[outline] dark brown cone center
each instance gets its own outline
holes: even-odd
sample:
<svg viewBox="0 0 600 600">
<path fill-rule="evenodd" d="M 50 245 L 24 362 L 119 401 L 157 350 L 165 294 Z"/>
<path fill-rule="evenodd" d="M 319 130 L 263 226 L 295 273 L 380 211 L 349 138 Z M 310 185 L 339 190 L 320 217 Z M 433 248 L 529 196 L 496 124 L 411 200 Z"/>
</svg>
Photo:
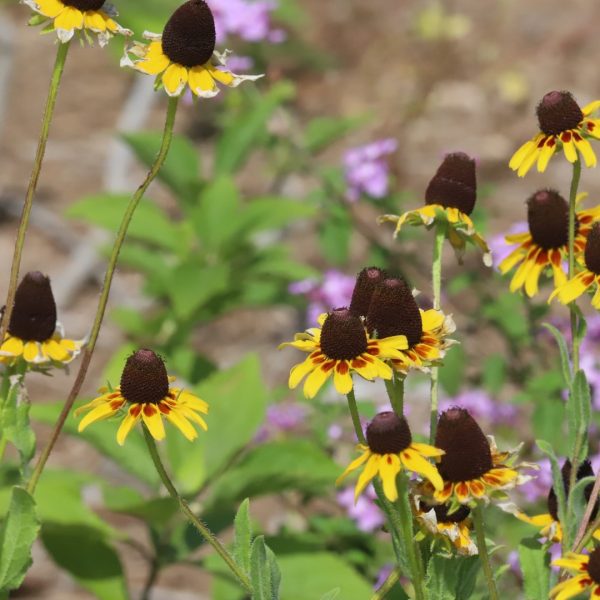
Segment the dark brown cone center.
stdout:
<svg viewBox="0 0 600 600">
<path fill-rule="evenodd" d="M 367 442 L 369 447 L 372 452 L 380 455 L 389 454 L 398 454 L 410 446 L 412 442 L 412 435 L 406 419 L 390 411 L 386 411 L 377 414 L 367 427 L 366 434 Z"/>
<path fill-rule="evenodd" d="M 357 316 L 366 316 L 368 311 L 373 294 L 378 284 L 387 278 L 387 273 L 383 270 L 377 267 L 369 267 L 364 269 L 358 274 L 350 305 L 350 311 Z"/>
<path fill-rule="evenodd" d="M 405 281 L 399 278 L 385 280 L 378 286 L 373 294 L 367 315 L 367 326 L 370 333 L 376 332 L 379 339 L 397 335 L 405 335 L 410 349 L 420 342 L 423 334 L 421 313 L 409 287 Z"/>
<path fill-rule="evenodd" d="M 587 269 L 597 275 L 600 275 L 600 224 L 595 222 L 588 236 L 584 253 L 584 258 Z"/>
<path fill-rule="evenodd" d="M 530 233 L 535 244 L 546 250 L 560 248 L 568 243 L 569 210 L 567 202 L 555 190 L 540 190 L 531 196 L 527 202 L 527 214 Z"/>
<path fill-rule="evenodd" d="M 554 487 L 552 487 L 549 492 L 547 499 L 547 504 L 549 513 L 554 521 L 559 521 L 558 510 L 558 502 Z M 567 459 L 564 464 L 561 470 L 565 495 L 568 498 L 570 491 L 570 479 L 572 466 L 570 460 Z M 588 477 L 593 477 L 594 473 L 590 460 L 584 460 L 579 466 L 577 471 L 576 482 Z M 584 490 L 584 496 L 586 503 L 589 502 L 594 485 L 590 483 Z M 598 511 L 598 502 L 596 502 L 592 514 L 592 519 L 594 519 Z"/>
<path fill-rule="evenodd" d="M 435 446 L 445 451 L 438 465 L 438 469 L 443 479 L 455 483 L 479 478 L 493 468 L 493 464 L 489 442 L 477 423 L 466 410 L 458 407 L 449 409 L 440 416 L 436 435 Z"/>
<path fill-rule="evenodd" d="M 588 571 L 590 576 L 596 584 L 600 584 L 600 547 L 593 549 L 589 556 Z"/>
<path fill-rule="evenodd" d="M 476 200 L 476 172 L 475 161 L 465 154 L 460 152 L 447 155 L 426 189 L 425 198 L 426 204 L 438 204 L 446 208 L 456 208 L 461 212 L 467 215 L 471 214 L 474 208 Z"/>
<path fill-rule="evenodd" d="M 56 306 L 50 284 L 49 278 L 37 271 L 27 273 L 16 290 L 12 314 L 8 327 L 9 334 L 23 340 L 41 342 L 51 338 L 55 331 L 57 317 Z"/>
<path fill-rule="evenodd" d="M 465 520 L 471 512 L 469 507 L 462 505 L 457 509 L 450 513 L 449 514 L 450 504 L 434 505 L 432 506 L 422 502 L 421 505 L 421 509 L 428 513 L 433 508 L 436 515 L 437 522 L 446 524 L 459 523 Z"/>
<path fill-rule="evenodd" d="M 88 11 L 95 11 L 100 10 L 105 3 L 105 0 L 62 0 L 63 4 L 69 6 L 73 7 L 83 12 Z"/>
<path fill-rule="evenodd" d="M 327 357 L 336 360 L 351 360 L 358 357 L 366 351 L 368 345 L 366 332 L 363 324 L 360 318 L 352 314 L 348 308 L 341 308 L 331 311 L 322 326 L 320 341 L 321 350 Z"/>
<path fill-rule="evenodd" d="M 570 93 L 565 91 L 552 91 L 545 95 L 536 110 L 540 128 L 543 133 L 547 135 L 557 135 L 564 131 L 577 128 L 584 116 L 579 106 Z"/>
<path fill-rule="evenodd" d="M 150 349 L 140 349 L 128 358 L 121 377 L 120 386 L 122 396 L 129 402 L 135 404 L 156 404 L 168 395 L 169 391 L 168 375 L 163 360 Z"/>
<path fill-rule="evenodd" d="M 175 11 L 165 26 L 162 36 L 162 49 L 165 55 L 173 62 L 188 67 L 200 66 L 206 64 L 211 58 L 215 49 L 216 37 L 214 17 L 209 7 L 204 0 L 189 0 Z"/>
</svg>

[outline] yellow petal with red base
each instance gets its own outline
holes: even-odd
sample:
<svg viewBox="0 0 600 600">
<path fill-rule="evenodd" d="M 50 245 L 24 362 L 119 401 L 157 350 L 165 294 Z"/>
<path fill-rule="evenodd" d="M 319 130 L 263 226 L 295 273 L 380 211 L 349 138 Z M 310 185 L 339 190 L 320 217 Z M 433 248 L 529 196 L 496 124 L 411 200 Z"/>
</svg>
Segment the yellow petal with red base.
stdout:
<svg viewBox="0 0 600 600">
<path fill-rule="evenodd" d="M 404 450 L 399 454 L 404 467 L 425 477 L 430 481 L 436 491 L 441 491 L 444 487 L 444 483 L 436 467 L 424 458 L 416 451 L 410 447 L 408 449 Z"/>
<path fill-rule="evenodd" d="M 366 464 L 357 481 L 355 489 L 355 502 L 366 487 L 377 474 L 382 456 L 375 454 L 371 454 Z"/>
<path fill-rule="evenodd" d="M 400 460 L 397 455 L 391 454 L 387 454 L 382 456 L 379 462 L 379 474 L 383 484 L 383 490 L 385 495 L 391 502 L 395 502 L 398 498 L 398 493 L 396 483 L 396 478 L 401 469 L 401 465 Z"/>
</svg>

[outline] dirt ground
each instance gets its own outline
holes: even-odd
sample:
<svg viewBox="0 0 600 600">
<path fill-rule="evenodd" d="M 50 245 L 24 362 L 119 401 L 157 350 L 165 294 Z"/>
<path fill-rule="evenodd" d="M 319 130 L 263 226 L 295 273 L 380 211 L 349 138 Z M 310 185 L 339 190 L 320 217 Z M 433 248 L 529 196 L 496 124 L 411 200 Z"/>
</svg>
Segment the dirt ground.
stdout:
<svg viewBox="0 0 600 600">
<path fill-rule="evenodd" d="M 307 0 L 303 3 L 311 22 L 301 33 L 306 41 L 334 57 L 335 65 L 323 72 L 295 75 L 299 91 L 297 110 L 304 116 L 372 114 L 371 123 L 323 157 L 335 164 L 346 146 L 384 136 L 397 136 L 401 145 L 392 167 L 401 189 L 423 190 L 445 151 L 462 150 L 479 158 L 481 182 L 494 185 L 490 205 L 492 233 L 502 232 L 513 220 L 524 218 L 523 201 L 539 186 L 553 186 L 565 192 L 570 172 L 565 161 L 558 160 L 543 179 L 535 173 L 520 181 L 506 166 L 511 152 L 535 131 L 534 105 L 545 92 L 554 89 L 569 89 L 582 104 L 600 97 L 600 74 L 595 57 L 600 54 L 600 38 L 596 33 L 600 4 L 586 0 L 546 0 L 481 2 L 470 0 L 443 3 L 449 15 L 460 14 L 458 39 L 425 39 L 415 31 L 426 2 L 415 0 L 328 0 Z M 130 95 L 134 78 L 116 68 L 116 55 L 97 49 L 74 46 L 68 59 L 23 262 L 23 271 L 40 270 L 51 275 L 59 301 L 60 318 L 74 337 L 84 336 L 92 319 L 102 263 L 91 261 L 89 271 L 72 278 L 81 264 L 83 249 L 102 239 L 61 216 L 72 201 L 105 188 L 107 166 L 122 105 Z M 0 10 L 0 239 L 0 289 L 7 284 L 18 212 L 26 188 L 54 53 L 50 39 L 25 26 L 27 9 L 11 5 Z M 255 347 L 274 353 L 273 339 L 287 338 L 296 323 L 293 311 L 284 308 L 269 315 L 246 311 L 197 332 L 199 343 L 219 331 L 216 359 L 229 363 Z M 34 565 L 21 599 L 78 600 L 90 597 L 48 562 L 41 547 L 36 547 Z M 207 587 L 198 571 L 176 567 L 163 573 L 152 600 L 198 598 L 198 591 Z M 58 444 L 51 464 L 104 469 L 103 461 L 80 444 Z M 89 394 L 97 384 L 97 375 L 120 338 L 117 328 L 106 321 L 85 390 Z M 142 303 L 136 276 L 119 271 L 111 305 Z M 63 398 L 71 378 L 61 375 L 36 381 L 30 390 L 34 400 Z M 135 553 L 125 552 L 125 561 L 134 598 L 145 577 Z M 145 127 L 160 128 L 163 100 L 159 98 L 148 112 Z M 593 196 L 600 191 L 600 179 L 596 173 L 584 173 L 582 188 Z M 278 380 L 288 367 L 287 358 L 275 358 L 266 376 Z M 179 115 L 178 130 L 184 130 L 193 122 L 192 106 Z M 126 188 L 134 189 L 143 171 L 136 167 L 127 175 Z M 134 523 L 128 521 L 118 524 L 134 535 L 143 535 Z M 165 191 L 156 186 L 151 193 L 162 198 Z"/>
</svg>

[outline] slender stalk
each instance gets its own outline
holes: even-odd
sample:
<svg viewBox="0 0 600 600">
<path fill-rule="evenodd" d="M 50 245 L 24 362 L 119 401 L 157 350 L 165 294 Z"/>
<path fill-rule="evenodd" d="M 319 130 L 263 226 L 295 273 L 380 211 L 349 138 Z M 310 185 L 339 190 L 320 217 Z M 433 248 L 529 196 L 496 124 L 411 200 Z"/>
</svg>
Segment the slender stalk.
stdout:
<svg viewBox="0 0 600 600">
<path fill-rule="evenodd" d="M 588 529 L 588 526 L 593 512 L 600 493 L 600 472 L 596 478 L 581 522 L 573 544 L 573 551 L 578 552 L 584 547 L 600 524 L 600 514 Z"/>
<path fill-rule="evenodd" d="M 153 557 L 145 584 L 139 600 L 150 600 L 150 595 L 157 578 L 160 571 L 159 562 L 157 557 Z"/>
<path fill-rule="evenodd" d="M 399 416 L 403 416 L 404 392 L 404 378 L 394 373 L 391 380 L 385 380 L 386 389 L 394 412 Z"/>
<path fill-rule="evenodd" d="M 0 340 L 4 339 L 12 313 L 16 290 L 18 283 L 20 267 L 25 239 L 29 223 L 31 211 L 45 153 L 50 127 L 54 112 L 58 92 L 70 44 L 71 43 L 59 43 L 53 69 L 42 121 L 42 127 L 21 215 L 15 245 L 12 261 L 9 284 L 5 306 L 5 310 L 0 327 Z"/>
<path fill-rule="evenodd" d="M 367 444 L 366 439 L 363 432 L 362 426 L 359 415 L 355 396 L 353 388 L 347 395 L 348 405 L 352 420 L 355 431 L 358 441 L 362 444 Z"/>
<path fill-rule="evenodd" d="M 95 347 L 104 316 L 110 292 L 112 281 L 122 246 L 125 240 L 130 223 L 137 207 L 150 184 L 155 178 L 166 159 L 171 143 L 178 102 L 178 97 L 169 98 L 169 101 L 160 150 L 146 177 L 131 198 L 123 216 L 111 253 L 108 263 L 94 321 L 87 344 L 83 351 L 80 366 L 75 380 L 53 430 L 51 437 L 38 460 L 27 488 L 29 493 L 33 494 L 45 465 L 63 428 L 65 422 L 85 380 Z"/>
<path fill-rule="evenodd" d="M 499 598 L 494 578 L 486 543 L 484 526 L 482 505 L 479 502 L 472 512 L 473 522 L 475 530 L 479 555 L 483 568 L 489 593 L 489 600 L 498 600 Z"/>
<path fill-rule="evenodd" d="M 436 230 L 432 266 L 432 280 L 433 308 L 440 311 L 441 297 L 441 287 L 442 257 L 443 245 L 446 234 L 445 228 L 438 224 Z M 431 368 L 430 403 L 430 445 L 434 442 L 436 433 L 438 413 L 439 389 L 439 367 L 435 366 Z"/>
<path fill-rule="evenodd" d="M 400 568 L 394 568 L 390 573 L 386 579 L 382 584 L 376 591 L 370 600 L 383 600 L 387 594 L 399 580 L 400 572 Z"/>
<path fill-rule="evenodd" d="M 181 497 L 167 473 L 159 455 L 154 439 L 144 424 L 143 430 L 147 446 L 156 469 L 162 481 L 172 498 L 178 502 L 182 512 L 200 534 L 214 549 L 224 561 L 246 591 L 252 596 L 252 586 L 247 576 L 237 564 L 232 556 L 205 524 L 194 514 L 185 500 Z"/>
</svg>

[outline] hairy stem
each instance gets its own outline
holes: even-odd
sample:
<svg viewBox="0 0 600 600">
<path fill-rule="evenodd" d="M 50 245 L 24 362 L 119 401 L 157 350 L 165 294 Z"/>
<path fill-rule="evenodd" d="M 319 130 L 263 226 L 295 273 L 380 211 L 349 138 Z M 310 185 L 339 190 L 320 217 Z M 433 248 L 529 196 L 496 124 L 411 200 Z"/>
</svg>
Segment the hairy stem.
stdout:
<svg viewBox="0 0 600 600">
<path fill-rule="evenodd" d="M 159 455 L 154 439 L 144 424 L 143 430 L 147 446 L 156 469 L 162 481 L 172 498 L 177 501 L 182 512 L 203 538 L 208 542 L 224 561 L 246 592 L 252 595 L 252 586 L 247 576 L 237 564 L 232 556 L 205 524 L 194 514 L 185 500 L 181 497 L 167 473 Z"/>
<path fill-rule="evenodd" d="M 366 439 L 364 435 L 361 423 L 356 400 L 354 392 L 354 388 L 347 395 L 348 405 L 352 420 L 355 431 L 358 441 L 362 444 L 367 444 Z"/>
<path fill-rule="evenodd" d="M 12 314 L 16 290 L 18 284 L 21 260 L 33 202 L 42 166 L 59 88 L 70 44 L 71 43 L 59 43 L 53 69 L 42 121 L 42 127 L 21 215 L 18 230 L 12 261 L 9 284 L 5 306 L 5 310 L 0 327 L 0 340 L 4 339 Z"/>
<path fill-rule="evenodd" d="M 121 249 L 126 237 L 130 223 L 137 207 L 150 184 L 155 178 L 166 159 L 171 143 L 178 102 L 178 97 L 169 98 L 168 107 L 160 149 L 156 158 L 143 182 L 133 195 L 128 204 L 119 228 L 108 263 L 93 325 L 90 334 L 88 343 L 83 351 L 80 366 L 74 383 L 53 430 L 51 437 L 38 460 L 27 488 L 29 493 L 33 494 L 45 465 L 63 428 L 65 422 L 85 380 L 103 320 L 110 292 L 112 281 Z"/>
<path fill-rule="evenodd" d="M 494 578 L 486 543 L 482 506 L 479 502 L 472 512 L 473 522 L 475 530 L 479 555 L 482 565 L 489 593 L 489 600 L 498 600 L 499 598 Z"/>
<path fill-rule="evenodd" d="M 394 568 L 390 573 L 386 579 L 380 587 L 376 591 L 370 600 L 383 600 L 387 594 L 394 586 L 398 582 L 400 574 L 399 568 Z"/>
<path fill-rule="evenodd" d="M 394 412 L 399 416 L 403 416 L 404 392 L 404 378 L 395 372 L 394 372 L 391 380 L 385 380 L 386 389 Z"/>
</svg>

